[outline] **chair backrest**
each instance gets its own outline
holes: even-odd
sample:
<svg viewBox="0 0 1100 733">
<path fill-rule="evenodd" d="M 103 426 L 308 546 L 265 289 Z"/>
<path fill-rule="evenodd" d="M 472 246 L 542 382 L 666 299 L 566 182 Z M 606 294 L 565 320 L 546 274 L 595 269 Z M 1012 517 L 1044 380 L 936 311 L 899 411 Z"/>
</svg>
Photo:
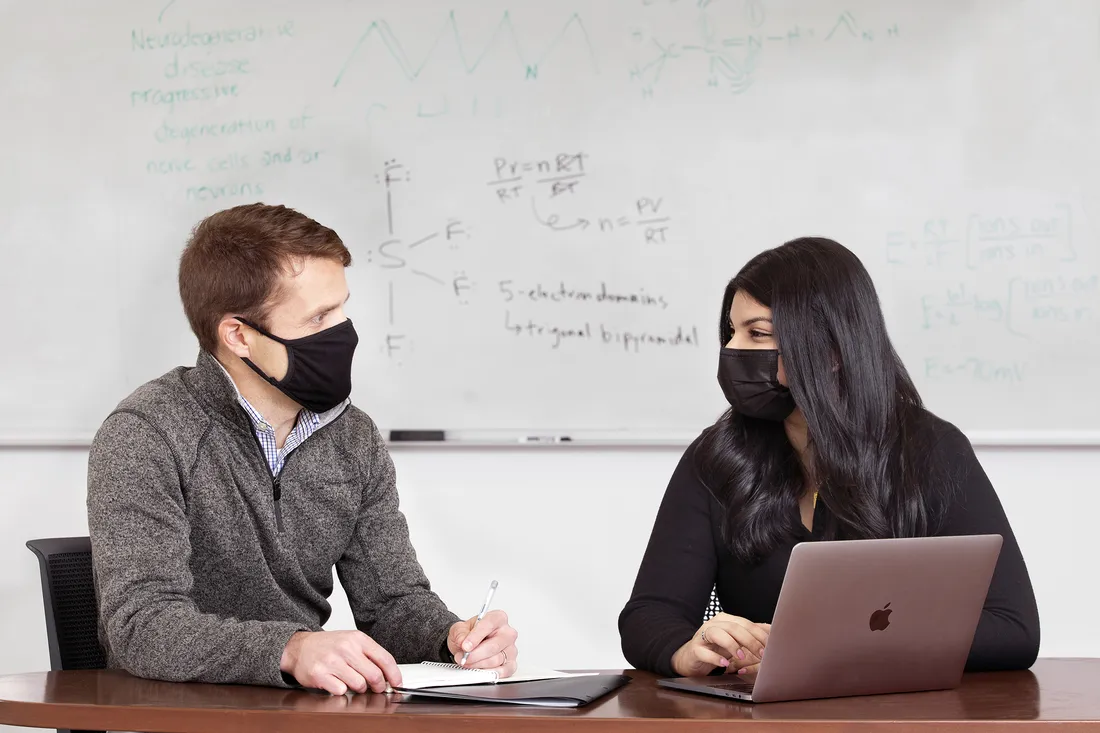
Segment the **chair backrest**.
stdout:
<svg viewBox="0 0 1100 733">
<path fill-rule="evenodd" d="M 33 539 L 25 544 L 39 557 L 51 670 L 106 669 L 106 655 L 98 640 L 97 606 L 92 569 L 91 543 L 88 537 Z"/>
</svg>

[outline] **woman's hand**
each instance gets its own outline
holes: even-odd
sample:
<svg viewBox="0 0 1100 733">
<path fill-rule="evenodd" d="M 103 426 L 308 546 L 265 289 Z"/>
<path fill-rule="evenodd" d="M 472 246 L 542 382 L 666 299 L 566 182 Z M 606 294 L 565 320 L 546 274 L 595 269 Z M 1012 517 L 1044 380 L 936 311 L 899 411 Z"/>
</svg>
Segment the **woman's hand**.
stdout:
<svg viewBox="0 0 1100 733">
<path fill-rule="evenodd" d="M 770 631 L 770 624 L 758 624 L 741 617 L 719 613 L 703 624 L 693 637 L 673 654 L 672 665 L 679 676 L 699 676 L 709 674 L 715 667 L 723 667 L 728 672 L 744 673 L 755 670 L 762 657 Z"/>
</svg>

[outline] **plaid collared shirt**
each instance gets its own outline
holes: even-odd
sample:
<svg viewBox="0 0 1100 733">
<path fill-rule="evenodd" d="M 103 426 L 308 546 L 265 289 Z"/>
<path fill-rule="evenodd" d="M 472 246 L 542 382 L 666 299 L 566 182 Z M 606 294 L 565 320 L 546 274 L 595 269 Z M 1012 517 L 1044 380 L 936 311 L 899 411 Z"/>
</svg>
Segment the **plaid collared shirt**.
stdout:
<svg viewBox="0 0 1100 733">
<path fill-rule="evenodd" d="M 340 415 L 350 403 L 350 399 L 332 409 L 322 413 L 316 413 L 303 408 L 299 413 L 294 428 L 286 439 L 282 448 L 278 448 L 275 429 L 243 396 L 224 367 L 219 363 L 226 377 L 233 386 L 237 394 L 238 401 L 250 418 L 256 435 L 273 476 L 277 477 L 281 471 L 288 455 L 316 431 Z"/>
<path fill-rule="evenodd" d="M 293 429 L 286 439 L 282 448 L 278 449 L 275 429 L 263 417 L 241 394 L 238 400 L 248 414 L 253 424 L 255 432 L 273 476 L 278 476 L 285 462 L 287 456 L 321 426 L 322 422 L 318 414 L 305 409 L 300 411 Z"/>
</svg>

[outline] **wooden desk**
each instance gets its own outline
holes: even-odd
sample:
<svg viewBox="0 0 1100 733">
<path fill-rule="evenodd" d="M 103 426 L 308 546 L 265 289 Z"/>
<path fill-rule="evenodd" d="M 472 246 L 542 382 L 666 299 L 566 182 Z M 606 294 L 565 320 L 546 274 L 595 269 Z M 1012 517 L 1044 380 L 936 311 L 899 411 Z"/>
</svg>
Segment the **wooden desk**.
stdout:
<svg viewBox="0 0 1100 733">
<path fill-rule="evenodd" d="M 667 730 L 681 727 L 694 733 L 763 730 L 775 733 L 875 730 L 901 731 L 1002 730 L 1007 723 L 1012 731 L 1100 731 L 1100 659 L 1041 659 L 1031 671 L 967 676 L 961 688 L 953 691 L 753 705 L 657 688 L 652 674 L 631 671 L 632 683 L 587 707 L 574 710 L 521 708 L 478 704 L 442 704 L 406 697 L 369 694 L 339 697 L 311 692 L 256 687 L 169 683 L 138 679 L 120 672 L 96 671 L 53 672 L 0 677 L 0 724 L 71 729 L 145 731 L 151 733 L 265 733 L 269 731 L 345 733 L 425 731 L 456 733 L 475 731 L 598 731 L 602 733 Z"/>
</svg>

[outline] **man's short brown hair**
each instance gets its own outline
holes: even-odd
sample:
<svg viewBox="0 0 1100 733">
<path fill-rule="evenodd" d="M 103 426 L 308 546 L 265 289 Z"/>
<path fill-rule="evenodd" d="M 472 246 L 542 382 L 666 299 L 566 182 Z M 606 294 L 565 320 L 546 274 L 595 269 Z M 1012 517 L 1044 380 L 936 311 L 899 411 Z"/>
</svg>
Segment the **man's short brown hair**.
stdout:
<svg viewBox="0 0 1100 733">
<path fill-rule="evenodd" d="M 265 327 L 271 307 L 280 300 L 279 282 L 282 275 L 292 273 L 304 258 L 323 258 L 340 262 L 346 267 L 351 264 L 351 255 L 335 231 L 290 208 L 256 203 L 223 210 L 206 218 L 195 227 L 181 257 L 179 271 L 179 290 L 185 313 L 202 349 L 215 354 L 218 342 L 218 324 L 228 314 L 238 314 Z"/>
</svg>

